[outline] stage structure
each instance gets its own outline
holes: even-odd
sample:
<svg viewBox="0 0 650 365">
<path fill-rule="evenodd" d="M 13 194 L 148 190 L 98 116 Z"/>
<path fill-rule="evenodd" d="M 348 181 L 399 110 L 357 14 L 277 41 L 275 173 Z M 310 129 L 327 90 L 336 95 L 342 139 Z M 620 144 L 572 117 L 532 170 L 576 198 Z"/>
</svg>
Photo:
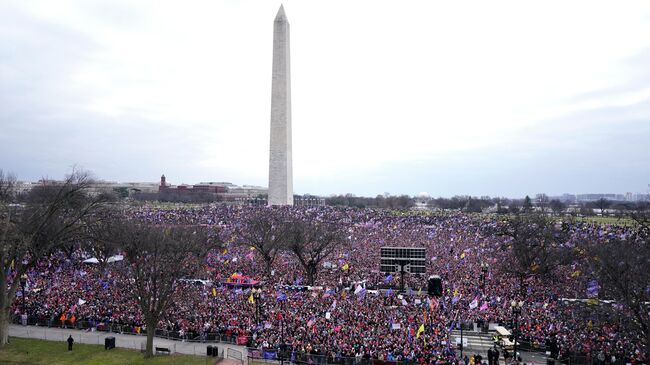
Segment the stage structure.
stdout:
<svg viewBox="0 0 650 365">
<path fill-rule="evenodd" d="M 380 272 L 389 274 L 394 273 L 400 273 L 400 290 L 404 291 L 404 273 L 415 274 L 422 274 L 426 273 L 426 252 L 425 248 L 409 247 L 381 247 L 381 251 Z"/>
</svg>

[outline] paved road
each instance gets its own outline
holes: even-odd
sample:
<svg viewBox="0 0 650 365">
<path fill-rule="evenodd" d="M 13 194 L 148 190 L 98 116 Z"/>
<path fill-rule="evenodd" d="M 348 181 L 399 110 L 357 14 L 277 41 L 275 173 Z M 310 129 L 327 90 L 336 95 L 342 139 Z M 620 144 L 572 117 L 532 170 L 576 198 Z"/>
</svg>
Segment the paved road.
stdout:
<svg viewBox="0 0 650 365">
<path fill-rule="evenodd" d="M 493 343 L 491 339 L 491 335 L 478 333 L 470 331 L 464 331 L 464 341 L 467 344 L 465 348 L 464 354 L 470 355 L 475 354 L 481 354 L 487 362 L 487 352 L 489 348 L 493 347 Z M 547 361 L 547 357 L 543 354 L 534 352 L 527 352 L 519 350 L 518 351 L 523 359 L 521 360 L 527 364 L 538 365 L 546 365 Z M 452 343 L 457 344 L 456 340 L 460 340 L 460 331 L 452 331 Z M 504 360 L 502 356 L 503 352 L 500 348 L 499 350 L 500 354 L 500 364 L 504 364 Z"/>
<path fill-rule="evenodd" d="M 143 349 L 146 341 L 146 336 L 103 332 L 90 332 L 78 330 L 65 329 L 50 327 L 10 325 L 9 332 L 10 336 L 65 342 L 70 334 L 77 343 L 104 345 L 105 337 L 112 336 L 116 338 L 116 347 L 139 350 Z M 206 356 L 208 343 L 185 342 L 156 338 L 154 338 L 154 346 L 169 348 L 172 353 Z M 465 353 L 469 355 L 479 353 L 486 358 L 488 348 L 492 346 L 489 337 L 467 331 L 464 336 L 468 344 Z M 227 359 L 228 349 L 240 352 L 243 360 L 243 364 L 247 364 L 247 352 L 245 347 L 220 343 L 209 345 L 218 346 L 220 354 Z M 546 356 L 536 353 L 521 352 L 522 360 L 528 364 L 546 365 Z M 455 330 L 451 337 L 454 342 L 456 337 L 460 338 L 460 333 Z M 238 364 L 238 362 L 230 361 L 224 361 L 219 364 L 226 365 L 226 363 Z M 502 356 L 499 363 L 503 363 Z"/>
<path fill-rule="evenodd" d="M 70 334 L 76 343 L 103 345 L 105 338 L 111 336 L 116 338 L 116 347 L 139 350 L 144 348 L 146 341 L 146 337 L 141 335 L 132 335 L 104 332 L 91 332 L 79 330 L 65 329 L 50 327 L 9 325 L 9 336 L 38 339 L 54 341 L 66 341 Z M 165 347 L 171 350 L 172 353 L 176 353 L 201 356 L 207 356 L 207 345 L 218 346 L 220 355 L 223 353 L 223 357 L 228 357 L 228 349 L 231 349 L 231 353 L 236 354 L 233 350 L 241 353 L 243 364 L 247 364 L 247 353 L 245 347 L 227 344 L 184 342 L 158 338 L 154 338 L 154 347 Z"/>
</svg>

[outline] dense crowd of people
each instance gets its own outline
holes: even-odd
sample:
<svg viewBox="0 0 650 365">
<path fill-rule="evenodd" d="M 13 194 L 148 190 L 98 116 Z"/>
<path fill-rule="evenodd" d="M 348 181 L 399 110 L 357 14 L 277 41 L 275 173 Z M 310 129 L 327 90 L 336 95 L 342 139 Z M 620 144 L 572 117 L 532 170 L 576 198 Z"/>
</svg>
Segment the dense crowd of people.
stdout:
<svg viewBox="0 0 650 365">
<path fill-rule="evenodd" d="M 321 263 L 315 285 L 306 290 L 303 270 L 292 253 L 280 251 L 269 273 L 256 251 L 236 238 L 237 229 L 245 229 L 245 221 L 261 207 L 219 205 L 196 208 L 159 209 L 152 207 L 140 208 L 132 213 L 135 217 L 160 225 L 201 225 L 218 229 L 226 245 L 209 253 L 196 279 L 179 283 L 174 303 L 158 325 L 159 329 L 177 332 L 188 339 L 203 338 L 215 333 L 245 339 L 248 346 L 264 349 L 276 349 L 283 343 L 294 353 L 322 354 L 333 358 L 352 357 L 423 363 L 447 363 L 463 361 L 451 340 L 451 330 L 463 322 L 512 324 L 511 300 L 524 301 L 518 324 L 522 339 L 542 347 L 551 337 L 558 342 L 561 357 L 570 353 L 593 357 L 615 357 L 637 364 L 650 362 L 648 351 L 634 333 L 624 330 L 621 324 L 586 308 L 583 302 L 562 300 L 566 298 L 583 298 L 590 289 L 590 279 L 575 266 L 557 267 L 552 284 L 533 276 L 523 283 L 502 270 L 512 258 L 507 250 L 502 249 L 506 237 L 485 233 L 499 222 L 493 217 L 455 213 L 436 215 L 392 212 L 388 210 L 321 207 L 285 208 L 295 215 L 324 215 L 334 217 L 345 233 L 344 242 Z M 27 273 L 25 303 L 26 314 L 33 318 L 71 322 L 86 321 L 95 326 L 118 323 L 131 326 L 137 332 L 147 331 L 142 314 L 131 290 L 129 278 L 120 273 L 121 260 L 104 265 L 84 263 L 89 254 L 80 249 L 70 254 L 61 252 L 41 261 Z M 379 272 L 381 246 L 427 248 L 427 274 L 405 276 L 406 292 L 398 293 L 400 275 Z M 599 240 L 629 235 L 629 228 L 576 222 L 571 228 L 572 240 L 588 239 Z M 221 284 L 236 273 L 261 281 L 261 294 L 253 297 L 250 287 L 226 286 Z M 444 295 L 436 297 L 427 296 L 427 278 L 432 274 L 441 275 Z M 17 316 L 23 310 L 20 290 L 13 309 Z"/>
</svg>

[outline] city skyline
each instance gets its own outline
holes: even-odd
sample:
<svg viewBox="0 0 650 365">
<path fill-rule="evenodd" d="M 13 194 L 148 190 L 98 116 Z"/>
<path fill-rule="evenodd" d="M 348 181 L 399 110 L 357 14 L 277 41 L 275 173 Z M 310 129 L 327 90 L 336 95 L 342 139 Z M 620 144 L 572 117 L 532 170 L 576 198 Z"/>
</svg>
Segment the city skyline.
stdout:
<svg viewBox="0 0 650 365">
<path fill-rule="evenodd" d="M 650 4 L 642 2 L 615 4 L 587 2 L 528 4 L 514 2 L 474 3 L 470 6 L 413 1 L 398 6 L 388 1 L 328 2 L 282 2 L 292 22 L 294 192 L 324 195 L 349 193 L 364 196 L 429 193 L 433 196 L 474 195 L 519 197 L 539 193 L 647 193 L 650 176 L 650 69 Z M 99 179 L 121 181 L 154 181 L 163 173 L 179 182 L 221 181 L 267 187 L 272 26 L 271 21 L 281 3 L 253 1 L 211 3 L 199 1 L 180 7 L 171 2 L 111 2 L 68 1 L 55 4 L 36 2 L 6 2 L 0 5 L 0 38 L 5 46 L 0 54 L 0 168 L 15 173 L 20 180 L 37 180 L 42 177 L 61 178 L 74 165 L 92 171 Z"/>
</svg>

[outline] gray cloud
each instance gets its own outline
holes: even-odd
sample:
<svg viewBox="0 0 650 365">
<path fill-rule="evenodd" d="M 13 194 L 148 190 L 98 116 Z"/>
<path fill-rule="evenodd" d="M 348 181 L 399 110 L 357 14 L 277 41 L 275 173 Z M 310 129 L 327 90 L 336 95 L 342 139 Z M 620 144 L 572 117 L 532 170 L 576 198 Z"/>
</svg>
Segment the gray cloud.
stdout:
<svg viewBox="0 0 650 365">
<path fill-rule="evenodd" d="M 350 171 L 344 180 L 337 178 L 300 181 L 297 185 L 303 186 L 308 193 L 353 193 L 361 195 L 374 195 L 386 192 L 415 194 L 424 190 L 435 196 L 447 196 L 464 194 L 519 197 L 544 192 L 554 194 L 592 192 L 643 192 L 650 181 L 650 105 L 648 101 L 630 106 L 601 108 L 577 113 L 530 128 L 520 139 L 509 141 L 498 147 L 478 149 L 450 154 L 417 162 L 385 164 L 379 168 L 366 171 L 363 166 L 358 167 L 364 172 Z"/>
</svg>

